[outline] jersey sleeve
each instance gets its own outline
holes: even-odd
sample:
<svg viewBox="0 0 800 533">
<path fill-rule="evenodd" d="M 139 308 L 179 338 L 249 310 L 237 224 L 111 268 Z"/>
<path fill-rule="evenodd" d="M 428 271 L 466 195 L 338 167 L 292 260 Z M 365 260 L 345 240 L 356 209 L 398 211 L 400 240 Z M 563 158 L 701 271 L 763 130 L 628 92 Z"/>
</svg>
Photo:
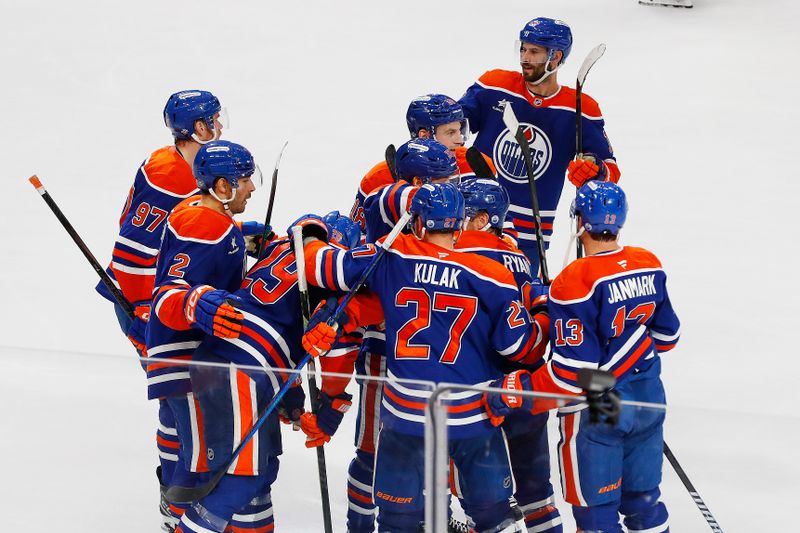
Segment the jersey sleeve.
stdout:
<svg viewBox="0 0 800 533">
<path fill-rule="evenodd" d="M 479 83 L 475 83 L 468 88 L 463 96 L 458 101 L 462 107 L 465 115 L 469 122 L 470 131 L 474 133 L 480 131 L 482 124 L 483 112 L 480 96 L 485 89 Z"/>
<path fill-rule="evenodd" d="M 598 369 L 606 349 L 601 344 L 594 325 L 598 320 L 597 311 L 591 301 L 563 304 L 554 303 L 551 298 L 548 307 L 550 318 L 550 336 L 553 342 L 551 360 L 539 371 L 546 370 L 549 377 L 544 392 L 566 392 L 577 394 L 582 392 L 577 383 L 577 372 L 579 368 Z"/>
<path fill-rule="evenodd" d="M 357 282 L 370 263 L 377 252 L 376 245 L 368 244 L 357 248 L 346 250 L 331 246 L 319 240 L 313 240 L 304 247 L 306 266 L 306 277 L 309 283 L 315 286 L 335 291 L 349 291 Z"/>
<path fill-rule="evenodd" d="M 500 290 L 496 292 L 495 299 L 502 302 L 499 306 L 495 306 L 493 321 L 494 326 L 491 336 L 492 345 L 500 355 L 515 363 L 523 365 L 532 365 L 538 362 L 544 354 L 547 343 L 547 334 L 542 325 L 546 325 L 546 317 L 541 316 L 539 321 L 532 319 L 516 291 L 503 291 L 508 293 L 505 298 L 498 298 Z"/>
<path fill-rule="evenodd" d="M 664 295 L 663 301 L 659 304 L 649 325 L 650 335 L 654 342 L 656 350 L 660 353 L 666 352 L 675 347 L 680 337 L 680 322 L 673 308 L 667 292 L 666 283 L 666 276 L 664 276 L 662 291 Z"/>
</svg>

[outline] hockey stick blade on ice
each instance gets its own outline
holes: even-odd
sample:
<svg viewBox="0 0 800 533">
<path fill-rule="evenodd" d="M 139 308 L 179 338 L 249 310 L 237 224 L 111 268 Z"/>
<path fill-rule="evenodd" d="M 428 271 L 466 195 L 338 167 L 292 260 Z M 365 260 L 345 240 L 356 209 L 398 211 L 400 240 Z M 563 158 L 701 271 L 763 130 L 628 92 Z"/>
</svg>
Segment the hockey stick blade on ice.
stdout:
<svg viewBox="0 0 800 533">
<path fill-rule="evenodd" d="M 668 446 L 665 441 L 663 451 L 665 455 L 692 498 L 713 532 L 718 533 L 723 533 L 723 531 L 699 494 L 689 479 L 687 475 Z"/>
<path fill-rule="evenodd" d="M 136 319 L 133 307 L 114 283 L 106 272 L 98 262 L 90 250 L 47 191 L 37 176 L 33 175 L 28 180 L 32 184 L 78 247 L 100 278 L 103 283 L 128 317 L 132 320 Z"/>
<path fill-rule="evenodd" d="M 219 469 L 209 482 L 201 486 L 189 487 L 174 485 L 169 487 L 166 492 L 166 499 L 172 503 L 189 503 L 200 500 L 214 489 L 245 447 L 296 380 L 296 376 L 288 378 L 278 392 L 261 414 L 256 422 L 233 452 L 227 463 Z M 367 279 L 402 230 L 409 222 L 411 215 L 406 213 L 381 244 L 375 256 L 337 308 L 334 314 L 328 322 L 331 326 L 336 327 L 337 322 L 352 298 L 365 283 Z M 313 358 L 307 353 L 295 368 L 299 371 Z"/>
<path fill-rule="evenodd" d="M 256 258 L 260 259 L 266 244 L 267 238 L 270 232 L 270 226 L 276 193 L 277 179 L 278 177 L 279 167 L 283 153 L 289 141 L 286 141 L 280 151 L 276 161 L 272 175 L 271 182 L 270 196 L 264 224 L 264 229 Z"/>
<path fill-rule="evenodd" d="M 497 179 L 483 155 L 478 149 L 473 146 L 467 149 L 466 154 L 466 158 L 469 165 L 477 178 L 495 180 Z"/>
<path fill-rule="evenodd" d="M 576 83 L 576 112 L 575 116 L 576 124 L 576 145 L 575 149 L 577 159 L 583 156 L 582 132 L 582 89 L 589 71 L 605 52 L 606 48 L 605 44 L 601 43 L 589 52 L 583 62 L 578 72 Z M 583 257 L 583 248 L 580 239 L 577 239 L 576 244 L 577 258 Z"/>
<path fill-rule="evenodd" d="M 503 111 L 503 121 L 505 125 L 514 136 L 521 149 L 528 178 L 537 245 L 542 281 L 546 285 L 550 285 L 550 280 L 547 265 L 538 199 L 538 194 L 536 190 L 532 155 L 529 142 L 525 135 L 524 129 L 520 125 L 510 103 L 505 104 Z"/>
<path fill-rule="evenodd" d="M 301 304 L 301 312 L 305 327 L 309 320 L 311 315 L 307 278 L 305 273 L 304 248 L 301 227 L 296 226 L 291 229 L 295 256 Z M 320 490 L 322 502 L 324 533 L 333 533 L 332 522 L 324 446 L 316 446 Z M 315 364 L 312 358 L 308 363 L 307 377 L 312 413 L 316 415 L 319 411 L 320 399 L 320 392 L 317 386 Z"/>
</svg>

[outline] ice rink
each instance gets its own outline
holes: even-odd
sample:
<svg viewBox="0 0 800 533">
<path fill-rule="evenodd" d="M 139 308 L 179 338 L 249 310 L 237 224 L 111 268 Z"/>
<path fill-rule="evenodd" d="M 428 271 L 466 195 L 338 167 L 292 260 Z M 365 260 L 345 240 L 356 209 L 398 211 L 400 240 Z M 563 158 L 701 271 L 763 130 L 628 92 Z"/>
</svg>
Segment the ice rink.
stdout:
<svg viewBox="0 0 800 533">
<path fill-rule="evenodd" d="M 517 69 L 514 41 L 524 23 L 537 15 L 561 18 L 571 25 L 576 42 L 558 80 L 571 87 L 585 53 L 602 41 L 609 47 L 586 81 L 585 91 L 600 102 L 631 207 L 622 241 L 655 251 L 669 274 L 670 294 L 682 322 L 682 342 L 664 358 L 664 379 L 670 404 L 665 437 L 725 532 L 793 530 L 789 512 L 800 496 L 800 420 L 796 395 L 800 358 L 792 330 L 800 321 L 794 217 L 800 192 L 795 154 L 800 109 L 795 102 L 800 6 L 794 0 L 696 0 L 694 9 L 643 7 L 634 0 L 446 1 L 422 3 L 311 0 L 304 2 L 209 1 L 61 2 L 0 0 L 1 101 L 6 107 L 0 139 L 6 200 L 0 212 L 0 292 L 3 296 L 0 325 L 0 452 L 2 531 L 121 532 L 157 531 L 154 434 L 155 404 L 146 402 L 144 376 L 107 303 L 92 290 L 98 278 L 26 179 L 35 172 L 103 265 L 108 261 L 116 234 L 119 213 L 137 168 L 151 151 L 172 141 L 160 115 L 168 94 L 187 88 L 207 88 L 220 97 L 232 117 L 224 138 L 249 146 L 267 174 L 286 139 L 273 221 L 279 230 L 305 212 L 349 211 L 360 177 L 383 156 L 386 145 L 406 140 L 405 111 L 411 97 L 435 91 L 458 97 L 481 73 L 492 68 Z M 282 531 L 322 531 L 314 453 L 302 447 L 302 439 L 286 430 L 281 472 L 273 492 L 277 528 Z M 352 455 L 352 416 L 327 448 L 336 531 L 344 531 L 346 469 Z M 671 530 L 680 533 L 710 530 L 675 474 L 665 463 L 664 499 L 671 511 Z M 559 271 L 569 235 L 569 191 L 564 192 L 549 258 L 551 275 Z M 263 220 L 268 194 L 268 186 L 255 192 L 242 219 Z M 572 524 L 569 508 L 560 504 L 566 524 Z"/>
</svg>

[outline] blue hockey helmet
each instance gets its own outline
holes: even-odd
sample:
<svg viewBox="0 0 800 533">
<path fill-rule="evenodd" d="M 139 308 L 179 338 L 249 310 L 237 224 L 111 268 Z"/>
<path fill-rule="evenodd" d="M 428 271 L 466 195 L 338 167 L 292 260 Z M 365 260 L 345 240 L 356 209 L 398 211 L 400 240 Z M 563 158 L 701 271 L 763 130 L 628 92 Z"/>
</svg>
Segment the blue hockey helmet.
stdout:
<svg viewBox="0 0 800 533">
<path fill-rule="evenodd" d="M 450 183 L 431 183 L 424 185 L 418 190 L 413 199 L 410 211 L 412 215 L 412 221 L 419 218 L 425 230 L 449 230 L 456 231 L 461 228 L 465 212 L 464 199 L 457 187 Z"/>
<path fill-rule="evenodd" d="M 587 232 L 596 233 L 606 233 L 617 235 L 625 222 L 628 208 L 624 191 L 616 183 L 604 181 L 590 180 L 579 188 L 570 208 L 570 217 L 581 216 L 582 226 Z"/>
<path fill-rule="evenodd" d="M 537 17 L 528 22 L 520 32 L 519 37 L 519 41 L 542 46 L 548 49 L 549 56 L 548 61 L 552 60 L 556 50 L 561 50 L 563 54 L 559 64 L 560 65 L 564 63 L 570 53 L 573 42 L 571 31 L 569 26 L 564 22 L 560 20 L 543 17 Z"/>
<path fill-rule="evenodd" d="M 396 167 L 399 178 L 409 182 L 415 177 L 419 177 L 424 183 L 429 183 L 431 179 L 446 178 L 458 173 L 458 169 L 455 156 L 442 144 L 432 139 L 414 139 L 400 146 L 396 153 Z"/>
<path fill-rule="evenodd" d="M 355 248 L 360 245 L 361 237 L 360 226 L 348 217 L 336 210 L 329 213 L 322 218 L 328 229 L 328 233 L 329 239 L 347 248 Z"/>
<path fill-rule="evenodd" d="M 406 116 L 407 125 L 412 139 L 417 139 L 420 129 L 426 129 L 433 137 L 437 126 L 454 122 L 461 122 L 461 134 L 466 138 L 467 132 L 467 122 L 461 105 L 451 97 L 441 94 L 429 94 L 413 99 L 409 105 Z"/>
<path fill-rule="evenodd" d="M 194 125 L 197 120 L 203 120 L 209 129 L 214 130 L 214 115 L 222 111 L 219 100 L 211 92 L 198 90 L 188 90 L 175 93 L 170 96 L 166 104 L 163 112 L 165 124 L 171 131 L 175 140 L 188 140 L 194 137 Z"/>
<path fill-rule="evenodd" d="M 258 170 L 252 155 L 245 147 L 229 141 L 219 140 L 209 142 L 201 147 L 195 158 L 193 166 L 193 173 L 200 191 L 213 191 L 214 182 L 221 178 L 227 180 L 233 189 L 238 188 L 238 182 L 240 178 L 253 176 Z"/>
<path fill-rule="evenodd" d="M 464 198 L 466 216 L 473 219 L 482 211 L 486 211 L 489 217 L 489 226 L 502 230 L 509 207 L 510 200 L 505 188 L 496 181 L 487 179 L 470 179 L 463 181 L 458 187 Z"/>
</svg>

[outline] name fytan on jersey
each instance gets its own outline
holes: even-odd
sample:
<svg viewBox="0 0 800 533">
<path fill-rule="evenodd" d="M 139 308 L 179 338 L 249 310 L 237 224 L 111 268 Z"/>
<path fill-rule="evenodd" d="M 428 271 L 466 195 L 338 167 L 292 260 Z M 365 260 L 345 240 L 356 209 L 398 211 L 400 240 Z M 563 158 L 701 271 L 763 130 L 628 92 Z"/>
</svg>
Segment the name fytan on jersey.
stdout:
<svg viewBox="0 0 800 533">
<path fill-rule="evenodd" d="M 613 304 L 625 300 L 642 296 L 649 296 L 657 293 L 654 283 L 655 274 L 642 275 L 610 283 L 608 287 L 609 291 L 608 303 Z"/>
<path fill-rule="evenodd" d="M 414 279 L 415 283 L 422 284 L 429 284 L 436 285 L 452 289 L 459 289 L 458 282 L 458 277 L 462 270 L 453 267 L 426 263 L 415 263 Z"/>
</svg>

